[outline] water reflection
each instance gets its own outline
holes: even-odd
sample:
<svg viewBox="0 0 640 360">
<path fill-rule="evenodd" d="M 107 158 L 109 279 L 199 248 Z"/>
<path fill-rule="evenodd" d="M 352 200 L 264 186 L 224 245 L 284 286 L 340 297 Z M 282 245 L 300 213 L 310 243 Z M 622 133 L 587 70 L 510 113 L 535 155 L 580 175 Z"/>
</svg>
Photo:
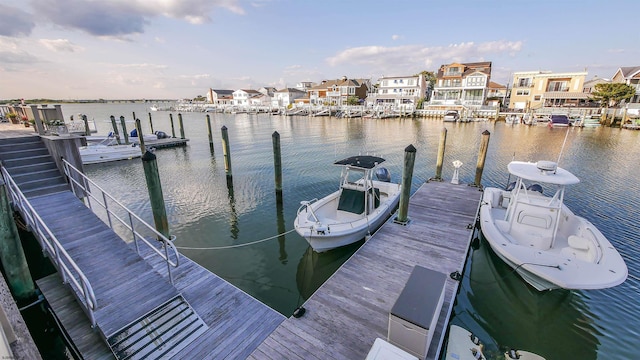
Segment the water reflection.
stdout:
<svg viewBox="0 0 640 360">
<path fill-rule="evenodd" d="M 227 176 L 227 182 L 228 196 L 230 208 L 229 216 L 230 218 L 230 230 L 231 236 L 234 240 L 238 239 L 239 230 L 238 221 L 238 215 L 236 209 L 236 203 L 234 194 L 234 190 L 232 178 L 233 177 Z"/>
<path fill-rule="evenodd" d="M 297 268 L 296 277 L 296 284 L 301 297 L 306 301 L 349 257 L 364 243 L 364 239 L 355 243 L 346 246 L 321 253 L 317 253 L 309 246 L 300 260 Z"/>
<path fill-rule="evenodd" d="M 558 290 L 539 292 L 529 285 L 507 265 L 495 255 L 482 237 L 479 247 L 471 252 L 471 260 L 468 264 L 454 311 L 452 322 L 466 328 L 478 336 L 485 344 L 485 354 L 490 358 L 496 358 L 510 348 L 514 348 L 533 352 L 548 359 L 596 359 L 600 333 L 592 324 L 598 319 L 589 309 L 580 293 L 566 290 Z"/>
<path fill-rule="evenodd" d="M 279 260 L 281 264 L 286 265 L 288 261 L 287 259 L 288 257 L 285 246 L 285 235 L 286 230 L 285 226 L 284 209 L 282 199 L 282 194 L 278 193 L 276 196 L 277 200 L 276 201 L 277 225 L 278 234 L 281 234 L 278 236 L 279 250 Z"/>
</svg>

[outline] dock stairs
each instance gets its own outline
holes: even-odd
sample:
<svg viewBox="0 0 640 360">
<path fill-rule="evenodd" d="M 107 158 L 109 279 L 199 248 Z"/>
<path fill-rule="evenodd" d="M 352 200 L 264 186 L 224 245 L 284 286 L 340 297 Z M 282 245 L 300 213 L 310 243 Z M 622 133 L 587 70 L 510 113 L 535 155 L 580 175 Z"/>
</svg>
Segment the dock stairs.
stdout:
<svg viewBox="0 0 640 360">
<path fill-rule="evenodd" d="M 43 226 L 36 224 L 29 224 L 41 244 L 50 242 L 53 236 L 62 249 L 70 258 L 55 260 L 61 257 L 43 245 L 43 250 L 54 263 L 60 275 L 72 291 L 77 301 L 94 324 L 93 328 L 98 331 L 117 359 L 151 359 L 170 358 L 208 330 L 207 325 L 174 286 L 159 273 L 72 193 L 65 177 L 59 170 L 42 139 L 37 136 L 0 139 L 0 160 L 2 165 L 52 235 L 42 235 L 50 233 L 37 232 Z M 76 281 L 86 279 L 95 295 L 95 307 L 88 305 L 86 289 L 80 291 Z M 70 268 L 79 269 L 77 273 L 66 275 Z"/>
</svg>

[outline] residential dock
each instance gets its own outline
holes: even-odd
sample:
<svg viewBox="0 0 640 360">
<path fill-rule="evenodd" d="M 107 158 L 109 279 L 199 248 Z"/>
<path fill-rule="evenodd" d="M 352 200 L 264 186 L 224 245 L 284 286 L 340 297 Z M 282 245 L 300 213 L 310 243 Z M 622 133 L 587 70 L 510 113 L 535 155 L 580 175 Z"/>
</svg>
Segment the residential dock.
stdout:
<svg viewBox="0 0 640 360">
<path fill-rule="evenodd" d="M 390 312 L 416 264 L 446 275 L 444 300 L 426 359 L 437 359 L 439 354 L 459 283 L 448 276 L 451 272 L 462 272 L 470 244 L 482 193 L 478 188 L 463 184 L 457 185 L 440 182 L 427 182 L 410 198 L 408 214 L 410 221 L 407 225 L 397 224 L 390 219 L 302 305 L 307 310 L 301 318 L 292 317 L 281 323 L 275 330 L 251 355 L 250 359 L 365 359 L 376 338 L 387 339 Z"/>
</svg>

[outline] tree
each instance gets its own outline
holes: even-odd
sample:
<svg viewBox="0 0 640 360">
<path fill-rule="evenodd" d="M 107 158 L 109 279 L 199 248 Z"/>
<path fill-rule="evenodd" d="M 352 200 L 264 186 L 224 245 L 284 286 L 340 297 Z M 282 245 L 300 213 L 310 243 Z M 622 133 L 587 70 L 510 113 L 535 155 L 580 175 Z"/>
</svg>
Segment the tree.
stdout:
<svg viewBox="0 0 640 360">
<path fill-rule="evenodd" d="M 435 73 L 433 72 L 427 71 L 425 70 L 413 76 L 418 76 L 421 74 L 423 75 L 428 85 L 427 88 L 427 94 L 424 95 L 427 99 L 429 96 L 429 91 L 433 89 L 435 85 L 437 79 Z"/>
<path fill-rule="evenodd" d="M 605 108 L 603 121 L 606 121 L 606 114 L 609 106 L 615 106 L 624 100 L 625 101 L 631 99 L 635 94 L 635 88 L 629 85 L 622 83 L 600 83 L 595 85 L 594 90 L 591 94 L 591 99 L 598 101 L 600 101 L 601 105 Z"/>
<path fill-rule="evenodd" d="M 347 99 L 347 104 L 350 105 L 358 105 L 359 103 L 359 98 L 356 96 L 349 96 Z"/>
</svg>

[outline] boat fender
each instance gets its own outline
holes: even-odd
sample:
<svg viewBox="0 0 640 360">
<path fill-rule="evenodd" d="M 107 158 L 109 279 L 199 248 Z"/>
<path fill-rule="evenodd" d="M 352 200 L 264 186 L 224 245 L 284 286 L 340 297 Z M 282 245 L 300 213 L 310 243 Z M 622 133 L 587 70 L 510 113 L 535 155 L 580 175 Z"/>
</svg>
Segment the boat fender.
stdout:
<svg viewBox="0 0 640 360">
<path fill-rule="evenodd" d="M 130 137 L 138 137 L 137 129 L 133 129 L 130 133 Z"/>
</svg>

